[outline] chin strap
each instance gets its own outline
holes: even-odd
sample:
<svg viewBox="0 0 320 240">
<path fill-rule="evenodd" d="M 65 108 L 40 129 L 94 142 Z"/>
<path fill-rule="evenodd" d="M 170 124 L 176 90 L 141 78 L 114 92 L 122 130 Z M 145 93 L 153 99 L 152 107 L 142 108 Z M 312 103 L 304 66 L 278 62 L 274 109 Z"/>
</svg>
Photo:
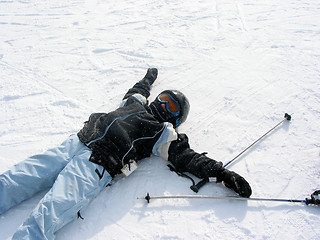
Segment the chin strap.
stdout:
<svg viewBox="0 0 320 240">
<path fill-rule="evenodd" d="M 158 121 L 163 122 L 169 122 L 173 124 L 175 129 L 177 127 L 181 124 L 180 120 L 180 116 L 176 117 L 172 116 L 169 112 L 165 112 L 162 108 L 159 102 L 151 102 L 149 106 L 148 105 L 149 110 L 148 112 L 152 114 Z"/>
</svg>

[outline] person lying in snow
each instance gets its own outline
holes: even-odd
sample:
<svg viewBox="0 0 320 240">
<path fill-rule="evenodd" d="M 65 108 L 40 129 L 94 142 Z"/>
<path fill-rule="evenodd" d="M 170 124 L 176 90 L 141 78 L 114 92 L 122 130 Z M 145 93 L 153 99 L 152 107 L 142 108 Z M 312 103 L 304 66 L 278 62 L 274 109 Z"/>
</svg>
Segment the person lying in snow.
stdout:
<svg viewBox="0 0 320 240">
<path fill-rule="evenodd" d="M 122 172 L 127 176 L 136 168 L 136 162 L 153 154 L 171 162 L 178 171 L 190 173 L 200 178 L 216 177 L 218 182 L 223 182 L 225 186 L 232 189 L 242 197 L 249 197 L 252 192 L 250 186 L 246 180 L 236 173 L 223 168 L 222 163 L 196 152 L 189 147 L 187 135 L 176 133 L 176 128 L 186 120 L 190 107 L 188 99 L 179 90 L 166 90 L 160 93 L 153 102 L 148 105 L 148 100 L 151 86 L 157 78 L 158 72 L 157 68 L 150 68 L 142 80 L 136 83 L 126 94 L 119 108 L 109 113 L 93 113 L 77 135 L 72 135 L 58 147 L 49 150 L 42 154 L 33 156 L 16 165 L 0 176 L 0 214 L 17 204 L 43 190 L 50 188 L 30 215 L 14 234 L 12 239 L 54 239 L 55 233 L 64 226 L 80 215 L 80 210 L 84 210 L 87 206 L 111 181 L 113 177 Z"/>
</svg>

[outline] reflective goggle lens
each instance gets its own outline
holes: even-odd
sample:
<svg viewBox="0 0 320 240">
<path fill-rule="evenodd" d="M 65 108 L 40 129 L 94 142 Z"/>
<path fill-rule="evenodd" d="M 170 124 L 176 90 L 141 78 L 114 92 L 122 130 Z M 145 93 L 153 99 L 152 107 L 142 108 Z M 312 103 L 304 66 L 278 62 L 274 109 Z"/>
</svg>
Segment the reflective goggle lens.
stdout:
<svg viewBox="0 0 320 240">
<path fill-rule="evenodd" d="M 179 106 L 178 102 L 172 98 L 169 94 L 164 93 L 164 94 L 159 95 L 158 99 L 159 99 L 160 102 L 166 103 L 166 107 L 169 112 L 170 110 L 170 112 L 175 114 L 179 114 L 180 107 Z"/>
</svg>

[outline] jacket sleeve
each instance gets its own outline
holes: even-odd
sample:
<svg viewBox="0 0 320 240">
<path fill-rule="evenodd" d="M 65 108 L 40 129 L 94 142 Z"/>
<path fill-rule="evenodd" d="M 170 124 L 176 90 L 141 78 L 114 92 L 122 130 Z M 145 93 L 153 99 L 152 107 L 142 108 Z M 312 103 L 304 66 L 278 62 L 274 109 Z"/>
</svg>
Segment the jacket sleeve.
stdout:
<svg viewBox="0 0 320 240">
<path fill-rule="evenodd" d="M 222 172 L 224 168 L 222 163 L 214 160 L 206 156 L 205 153 L 200 154 L 191 149 L 188 142 L 188 137 L 184 134 L 179 134 L 178 140 L 172 141 L 170 145 L 168 155 L 169 153 L 168 159 L 175 167 L 178 170 L 184 172 L 188 172 L 200 178 L 217 177 Z"/>
<path fill-rule="evenodd" d="M 150 92 L 151 86 L 156 79 L 157 78 L 158 70 L 155 68 L 149 68 L 147 71 L 147 72 L 143 79 L 139 81 L 131 88 L 128 91 L 125 95 L 123 99 L 124 100 L 128 98 L 133 95 L 141 95 L 146 98 L 147 98 L 150 96 Z"/>
</svg>

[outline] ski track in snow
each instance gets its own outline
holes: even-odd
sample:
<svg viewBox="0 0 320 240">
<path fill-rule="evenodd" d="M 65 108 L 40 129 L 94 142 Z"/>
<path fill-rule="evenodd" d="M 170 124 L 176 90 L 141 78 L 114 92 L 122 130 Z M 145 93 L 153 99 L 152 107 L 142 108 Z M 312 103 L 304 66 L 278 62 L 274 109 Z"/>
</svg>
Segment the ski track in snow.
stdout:
<svg viewBox="0 0 320 240">
<path fill-rule="evenodd" d="M 223 0 L 173 1 L 122 0 L 113 2 L 97 0 L 73 0 L 61 2 L 51 1 L 8 0 L 0 2 L 0 151 L 0 172 L 5 171 L 14 164 L 33 154 L 41 152 L 60 143 L 69 135 L 77 132 L 92 112 L 109 111 L 117 107 L 126 91 L 145 74 L 147 67 L 158 67 L 159 75 L 152 89 L 150 101 L 163 89 L 177 88 L 186 93 L 191 103 L 191 111 L 188 121 L 178 130 L 188 134 L 192 148 L 199 152 L 208 152 L 208 156 L 226 163 L 254 141 L 282 120 L 285 112 L 292 114 L 292 122 L 285 122 L 239 158 L 230 168 L 244 176 L 251 184 L 254 197 L 303 199 L 319 188 L 320 170 L 320 80 L 320 28 L 319 23 L 320 3 L 314 0 L 284 1 Z M 83 214 L 84 220 L 76 220 L 58 232 L 57 239 L 226 239 L 319 239 L 320 209 L 316 207 L 297 204 L 213 200 L 179 199 L 154 200 L 149 204 L 135 198 L 148 192 L 152 195 L 194 194 L 189 188 L 190 182 L 169 171 L 164 160 L 151 157 L 141 162 L 137 171 L 125 180 L 120 176 L 94 200 Z M 0 239 L 9 239 L 44 194 L 43 192 L 0 216 Z M 229 195 L 233 192 L 218 184 L 209 183 L 198 194 L 209 195 Z"/>
</svg>

